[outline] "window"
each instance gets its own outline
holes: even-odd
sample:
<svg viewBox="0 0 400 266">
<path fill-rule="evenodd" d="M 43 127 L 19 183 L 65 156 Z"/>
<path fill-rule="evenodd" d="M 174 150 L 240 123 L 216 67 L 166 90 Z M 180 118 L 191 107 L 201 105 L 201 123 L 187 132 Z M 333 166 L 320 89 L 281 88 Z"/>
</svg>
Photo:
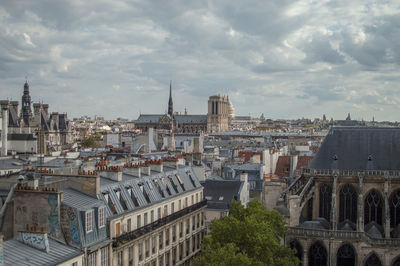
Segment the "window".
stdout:
<svg viewBox="0 0 400 266">
<path fill-rule="evenodd" d="M 150 243 L 150 239 L 146 239 L 145 242 L 145 254 L 146 258 L 149 257 L 150 253 L 150 249 L 149 251 L 150 248 L 149 243 L 150 245 L 149 241 Z"/>
<path fill-rule="evenodd" d="M 373 221 L 380 225 L 382 225 L 382 199 L 378 191 L 374 189 L 368 194 L 368 195 L 365 200 L 364 207 L 364 224 L 366 225 L 371 222 Z"/>
<path fill-rule="evenodd" d="M 189 234 L 190 228 L 190 219 L 189 217 L 186 221 L 186 234 Z"/>
<path fill-rule="evenodd" d="M 109 265 L 108 261 L 109 263 L 108 252 L 108 247 L 103 247 L 105 248 L 101 248 L 101 266 L 107 266 Z"/>
<path fill-rule="evenodd" d="M 188 205 L 188 199 L 186 196 L 185 201 L 184 207 L 185 209 Z"/>
<path fill-rule="evenodd" d="M 312 266 L 316 266 L 327 265 L 327 252 L 325 248 L 320 242 L 317 242 L 311 246 L 309 250 L 308 256 L 309 260 L 309 265 Z"/>
<path fill-rule="evenodd" d="M 138 215 L 137 218 L 137 228 L 140 228 L 141 226 L 141 215 Z"/>
<path fill-rule="evenodd" d="M 192 252 L 195 252 L 196 246 L 196 238 L 194 235 L 192 238 Z"/>
<path fill-rule="evenodd" d="M 158 210 L 158 219 L 159 219 L 163 218 L 161 216 L 161 207 L 159 207 Z"/>
<path fill-rule="evenodd" d="M 357 215 L 357 195 L 355 190 L 351 185 L 347 184 L 345 185 L 344 185 L 340 192 L 340 196 L 339 217 L 339 222 L 346 221 L 344 220 L 349 220 L 354 223 L 356 223 Z"/>
<path fill-rule="evenodd" d="M 178 193 L 178 190 L 176 184 L 174 182 L 172 177 L 170 176 L 168 176 L 168 178 L 171 184 L 174 189 L 175 193 Z"/>
<path fill-rule="evenodd" d="M 132 191 L 132 189 L 129 189 L 128 191 L 135 206 L 135 207 L 139 207 L 139 204 L 137 198 Z"/>
<path fill-rule="evenodd" d="M 179 225 L 179 237 L 181 238 L 183 235 L 183 222 L 180 222 Z"/>
<path fill-rule="evenodd" d="M 173 225 L 172 230 L 172 241 L 175 242 L 176 240 L 176 225 Z"/>
<path fill-rule="evenodd" d="M 195 230 L 195 222 L 196 216 L 194 216 L 196 215 L 192 216 L 192 230 Z"/>
<path fill-rule="evenodd" d="M 171 214 L 174 213 L 174 202 L 172 202 L 171 205 Z"/>
<path fill-rule="evenodd" d="M 170 231 L 168 227 L 165 232 L 165 245 L 168 246 L 169 244 L 169 237 Z"/>
<path fill-rule="evenodd" d="M 92 224 L 93 218 L 93 210 L 89 210 L 87 211 L 86 212 L 86 224 L 85 222 L 86 233 L 92 232 L 93 230 L 93 222 Z"/>
<path fill-rule="evenodd" d="M 163 249 L 163 232 L 162 230 L 159 234 L 159 249 Z"/>
<path fill-rule="evenodd" d="M 148 221 L 148 214 L 146 213 L 144 213 L 144 225 L 147 225 Z"/>
<path fill-rule="evenodd" d="M 178 180 L 179 183 L 183 191 L 185 191 L 185 187 L 183 182 L 182 181 L 179 175 L 177 174 L 175 175 Z"/>
<path fill-rule="evenodd" d="M 130 247 L 129 248 L 129 266 L 133 266 L 133 253 L 134 255 L 133 251 L 134 253 L 133 246 L 132 246 Z"/>
<path fill-rule="evenodd" d="M 191 174 L 189 172 L 188 175 L 193 186 L 193 187 L 197 187 L 196 186 L 195 182 Z"/>
<path fill-rule="evenodd" d="M 195 204 L 194 203 L 194 195 L 191 195 L 191 205 Z"/>
<path fill-rule="evenodd" d="M 98 210 L 98 227 L 101 228 L 105 226 L 105 207 L 100 207 Z"/>
<path fill-rule="evenodd" d="M 87 266 L 96 266 L 97 264 L 97 253 L 95 252 L 88 254 L 87 261 Z"/>
<path fill-rule="evenodd" d="M 164 207 L 164 216 L 165 218 L 168 214 L 168 207 L 166 204 Z"/>
<path fill-rule="evenodd" d="M 182 260 L 183 258 L 183 243 L 179 244 L 179 260 Z"/>
<path fill-rule="evenodd" d="M 204 217 L 203 213 L 199 214 L 201 215 L 201 224 L 203 227 L 204 221 Z"/>
<path fill-rule="evenodd" d="M 127 222 L 127 231 L 130 232 L 131 230 L 131 219 L 128 219 Z"/>
<path fill-rule="evenodd" d="M 138 246 L 138 251 L 139 261 L 142 261 L 143 259 L 143 242 L 140 242 Z"/>
<path fill-rule="evenodd" d="M 372 253 L 368 258 L 365 263 L 365 266 L 381 266 L 382 264 L 380 260 L 376 254 L 374 253 Z"/>
<path fill-rule="evenodd" d="M 196 203 L 198 203 L 198 193 L 196 193 Z"/>
<path fill-rule="evenodd" d="M 389 199 L 390 211 L 390 222 L 391 228 L 397 227 L 397 226 L 400 222 L 400 190 L 396 190 L 398 191 L 393 192 Z"/>
<path fill-rule="evenodd" d="M 74 262 L 73 261 L 72 266 L 78 266 L 78 262 Z"/>
<path fill-rule="evenodd" d="M 332 204 L 331 200 L 332 194 L 332 190 L 330 186 L 326 184 L 323 184 L 320 188 L 319 193 L 320 191 L 320 201 L 319 212 L 319 216 L 324 218 L 328 221 L 330 221 L 331 204 Z"/>
<path fill-rule="evenodd" d="M 200 195 L 200 201 L 203 200 L 203 192 L 201 190 Z"/>
<path fill-rule="evenodd" d="M 151 242 L 152 248 L 152 254 L 155 254 L 156 250 L 156 235 L 153 235 L 151 240 L 152 244 Z"/>
<path fill-rule="evenodd" d="M 150 219 L 151 221 L 149 222 L 153 223 L 154 221 L 154 210 L 151 210 L 150 215 Z"/>
<path fill-rule="evenodd" d="M 165 258 L 165 266 L 169 266 L 170 256 L 170 251 L 168 251 L 167 253 L 166 251 Z"/>
<path fill-rule="evenodd" d="M 119 236 L 120 234 L 120 224 L 118 221 L 115 225 L 115 232 L 116 236 Z"/>
<path fill-rule="evenodd" d="M 117 264 L 118 266 L 122 266 L 122 251 L 120 251 L 119 253 L 118 251 L 117 260 Z"/>
<path fill-rule="evenodd" d="M 200 226 L 200 215 L 198 212 L 197 217 L 197 228 L 201 227 Z"/>
<path fill-rule="evenodd" d="M 190 248 L 190 240 L 188 240 L 190 239 L 186 240 L 186 256 L 189 256 Z"/>
<path fill-rule="evenodd" d="M 181 206 L 181 200 L 179 200 L 178 203 L 178 209 L 181 210 L 182 209 Z"/>
<path fill-rule="evenodd" d="M 355 265 L 355 252 L 352 246 L 348 244 L 344 244 L 344 245 L 340 247 L 337 253 L 337 265 Z"/>
</svg>

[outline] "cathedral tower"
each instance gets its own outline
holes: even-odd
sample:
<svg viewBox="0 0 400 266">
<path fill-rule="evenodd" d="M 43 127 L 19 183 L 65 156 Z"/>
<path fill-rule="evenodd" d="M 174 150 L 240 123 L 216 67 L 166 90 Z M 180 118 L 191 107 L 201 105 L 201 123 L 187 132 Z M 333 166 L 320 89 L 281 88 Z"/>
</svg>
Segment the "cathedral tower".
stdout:
<svg viewBox="0 0 400 266">
<path fill-rule="evenodd" d="M 23 121 L 25 126 L 29 126 L 30 119 L 32 118 L 31 102 L 31 98 L 29 94 L 29 85 L 26 80 L 24 86 L 24 90 L 22 98 L 22 112 L 21 110 Z"/>
<path fill-rule="evenodd" d="M 168 109 L 168 113 L 171 117 L 173 114 L 173 107 L 172 92 L 172 81 L 170 81 L 170 92 L 169 96 Z"/>
</svg>

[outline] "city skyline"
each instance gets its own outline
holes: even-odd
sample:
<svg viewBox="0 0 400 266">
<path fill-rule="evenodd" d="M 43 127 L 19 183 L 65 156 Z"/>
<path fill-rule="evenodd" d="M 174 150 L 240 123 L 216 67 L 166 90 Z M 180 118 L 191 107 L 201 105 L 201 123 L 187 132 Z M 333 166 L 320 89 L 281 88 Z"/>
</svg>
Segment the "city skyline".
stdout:
<svg viewBox="0 0 400 266">
<path fill-rule="evenodd" d="M 185 106 L 190 114 L 206 114 L 209 95 L 222 94 L 229 95 L 237 114 L 257 117 L 264 113 L 265 118 L 316 118 L 326 114 L 327 118 L 344 119 L 349 112 L 354 119 L 397 121 L 399 97 L 396 93 L 399 80 L 397 68 L 400 56 L 400 34 L 396 26 L 400 22 L 399 7 L 394 0 L 381 3 L 358 1 L 338 1 L 334 3 L 327 1 L 281 1 L 277 3 L 247 2 L 243 4 L 201 1 L 196 3 L 147 1 L 128 2 L 102 1 L 95 4 L 66 1 L 49 4 L 45 1 L 18 1 L 3 1 L 0 5 L 1 77 L 0 98 L 20 101 L 26 76 L 30 85 L 32 101 L 49 103 L 51 110 L 68 113 L 69 117 L 104 115 L 106 119 L 121 117 L 136 119 L 140 113 L 166 113 L 171 79 L 175 111 L 184 113 Z"/>
</svg>

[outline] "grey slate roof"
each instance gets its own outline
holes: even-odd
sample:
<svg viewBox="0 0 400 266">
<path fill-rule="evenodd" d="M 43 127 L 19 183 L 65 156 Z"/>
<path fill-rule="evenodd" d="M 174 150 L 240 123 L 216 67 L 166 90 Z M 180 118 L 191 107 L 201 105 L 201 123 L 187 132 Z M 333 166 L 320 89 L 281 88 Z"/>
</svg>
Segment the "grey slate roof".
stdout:
<svg viewBox="0 0 400 266">
<path fill-rule="evenodd" d="M 228 210 L 232 202 L 236 196 L 236 200 L 240 200 L 240 189 L 242 186 L 242 182 L 237 180 L 226 180 L 222 181 L 218 180 L 207 180 L 202 183 L 204 187 L 204 195 L 207 200 L 207 208 L 210 209 Z"/>
<path fill-rule="evenodd" d="M 137 120 L 136 119 L 135 123 L 158 123 L 159 119 L 164 115 L 156 114 L 141 114 Z"/>
<path fill-rule="evenodd" d="M 311 162 L 308 168 L 321 169 L 357 170 L 400 170 L 400 128 L 388 128 L 348 127 L 334 127 L 329 132 L 315 156 Z M 335 156 L 338 160 L 333 160 Z"/>
<path fill-rule="evenodd" d="M 207 115 L 174 115 L 174 119 L 180 124 L 192 124 L 190 123 L 197 124 L 206 124 L 207 122 Z"/>
<path fill-rule="evenodd" d="M 94 207 L 104 206 L 104 202 L 101 201 L 93 197 L 88 196 L 83 193 L 73 189 L 69 188 L 67 189 L 63 189 L 64 195 L 62 202 L 62 203 L 79 210 L 85 210 L 90 209 Z"/>
<path fill-rule="evenodd" d="M 56 265 L 71 259 L 78 256 L 83 253 L 79 250 L 70 246 L 65 245 L 55 240 L 49 239 L 49 245 L 50 249 L 49 253 L 44 252 L 24 244 L 14 238 L 13 240 L 4 241 L 3 247 L 4 255 L 4 264 L 7 265 L 29 266 L 40 265 Z"/>
<path fill-rule="evenodd" d="M 26 161 L 20 160 L 22 159 L 7 158 L 5 159 L 0 159 L 0 169 L 22 169 L 25 162 Z"/>
<path fill-rule="evenodd" d="M 178 169 L 173 169 L 167 168 L 161 173 L 152 172 L 152 175 L 139 178 L 123 174 L 123 180 L 118 182 L 101 178 L 101 183 L 100 187 L 101 193 L 96 197 L 106 203 L 106 216 L 118 216 L 124 213 L 143 208 L 176 196 L 201 187 L 201 185 L 191 167 L 183 167 Z M 179 175 L 185 189 L 183 190 L 175 174 Z M 139 206 L 135 206 L 135 205 L 132 195 L 135 196 Z M 145 194 L 148 196 L 149 202 L 145 199 Z M 120 199 L 118 199 L 117 192 L 120 192 Z M 124 209 L 124 203 L 127 207 Z M 113 212 L 112 208 L 116 209 Z"/>
</svg>

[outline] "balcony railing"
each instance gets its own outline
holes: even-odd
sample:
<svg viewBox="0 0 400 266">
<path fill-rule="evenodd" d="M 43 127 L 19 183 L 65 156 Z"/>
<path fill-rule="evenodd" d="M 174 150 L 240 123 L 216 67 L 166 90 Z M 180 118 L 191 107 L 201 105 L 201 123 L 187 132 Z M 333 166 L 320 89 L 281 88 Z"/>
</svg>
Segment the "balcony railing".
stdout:
<svg viewBox="0 0 400 266">
<path fill-rule="evenodd" d="M 316 237 L 324 239 L 328 239 L 332 238 L 336 239 L 359 240 L 361 240 L 370 244 L 373 246 L 400 246 L 400 238 L 374 238 L 370 237 L 367 233 L 354 231 L 329 230 L 311 229 L 305 228 L 291 227 L 288 235 L 292 236 L 307 237 Z"/>
<path fill-rule="evenodd" d="M 378 177 L 382 176 L 387 177 L 396 178 L 400 177 L 400 171 L 396 170 L 351 170 L 323 169 L 319 169 L 303 168 L 301 172 L 302 172 L 302 174 L 306 176 L 310 175 L 315 176 L 331 176 L 335 175 L 342 176 L 349 176 L 356 177 L 360 176 L 367 177 Z"/>
<path fill-rule="evenodd" d="M 190 206 L 172 214 L 165 217 L 159 219 L 154 222 L 141 227 L 133 231 L 125 233 L 117 237 L 113 238 L 113 247 L 117 247 L 131 241 L 148 233 L 158 228 L 178 219 L 192 212 L 201 208 L 207 204 L 206 199 L 200 202 Z"/>
</svg>

